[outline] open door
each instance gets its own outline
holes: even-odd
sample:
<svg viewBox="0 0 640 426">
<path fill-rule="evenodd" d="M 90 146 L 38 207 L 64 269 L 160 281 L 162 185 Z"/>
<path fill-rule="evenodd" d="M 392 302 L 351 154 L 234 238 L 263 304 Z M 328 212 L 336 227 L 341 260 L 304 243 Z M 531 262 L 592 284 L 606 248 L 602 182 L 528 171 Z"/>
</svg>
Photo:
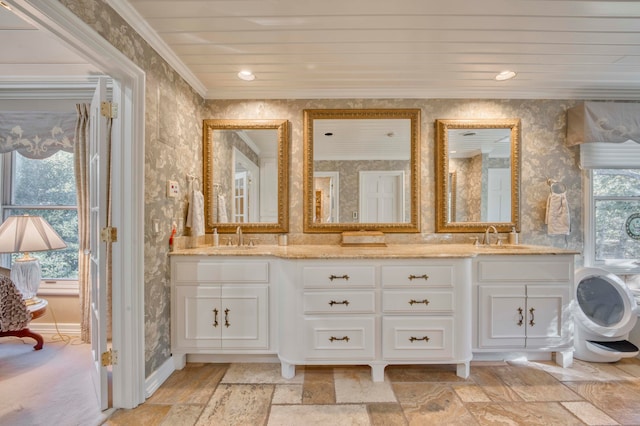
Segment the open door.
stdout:
<svg viewBox="0 0 640 426">
<path fill-rule="evenodd" d="M 107 291 L 105 259 L 106 249 L 106 243 L 102 242 L 101 231 L 106 225 L 106 212 L 107 200 L 106 187 L 107 179 L 106 160 L 108 156 L 107 145 L 108 131 L 107 119 L 101 115 L 101 103 L 107 100 L 106 78 L 100 78 L 91 103 L 90 118 L 89 169 L 90 237 L 90 270 L 91 292 L 91 343 L 94 366 L 91 374 L 101 410 L 109 409 L 108 376 L 107 368 L 103 362 L 103 354 L 108 354 L 107 343 Z"/>
</svg>

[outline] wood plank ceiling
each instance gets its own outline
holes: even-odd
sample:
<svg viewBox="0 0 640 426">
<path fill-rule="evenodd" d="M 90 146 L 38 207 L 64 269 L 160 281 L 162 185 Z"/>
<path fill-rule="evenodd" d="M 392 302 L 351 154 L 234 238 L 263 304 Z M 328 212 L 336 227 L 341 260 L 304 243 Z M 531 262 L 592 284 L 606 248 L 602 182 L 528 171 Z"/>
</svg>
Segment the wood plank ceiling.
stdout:
<svg viewBox="0 0 640 426">
<path fill-rule="evenodd" d="M 399 98 L 640 99 L 640 1 L 487 0 L 409 0 L 387 1 L 365 0 L 202 0 L 186 1 L 164 0 L 108 0 L 109 4 L 133 26 L 204 96 L 211 99 L 322 98 Z M 514 70 L 518 75 L 509 81 L 495 81 L 494 76 L 502 70 Z M 238 71 L 250 69 L 257 77 L 252 81 L 242 81 L 237 77 Z"/>
<path fill-rule="evenodd" d="M 218 99 L 389 98 L 621 99 L 640 100 L 640 1 L 576 0 L 322 0 L 105 0 L 123 17 L 205 98 Z M 30 81 L 44 75 L 60 82 L 84 74 L 95 74 L 97 70 L 31 26 L 0 10 L 0 34 L 2 41 L 0 60 L 0 81 Z M 495 75 L 506 68 L 518 73 L 513 80 L 495 81 Z M 240 80 L 236 73 L 246 69 L 253 71 L 257 78 L 249 82 Z"/>
</svg>

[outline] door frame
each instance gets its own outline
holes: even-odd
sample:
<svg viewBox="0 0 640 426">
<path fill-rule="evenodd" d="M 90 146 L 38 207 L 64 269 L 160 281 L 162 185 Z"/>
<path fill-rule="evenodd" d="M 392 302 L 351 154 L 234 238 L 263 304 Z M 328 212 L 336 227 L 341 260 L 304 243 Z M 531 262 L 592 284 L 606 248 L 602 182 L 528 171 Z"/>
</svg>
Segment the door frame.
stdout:
<svg viewBox="0 0 640 426">
<path fill-rule="evenodd" d="M 118 353 L 118 361 L 113 367 L 113 408 L 133 408 L 145 401 L 144 313 L 144 177 L 145 73 L 121 52 L 58 1 L 42 0 L 5 0 L 18 15 L 26 19 L 35 26 L 49 33 L 97 67 L 114 81 L 113 96 L 114 102 L 118 102 L 119 112 L 112 129 L 112 224 L 119 229 L 118 242 L 113 245 L 112 330 L 112 349 Z"/>
</svg>

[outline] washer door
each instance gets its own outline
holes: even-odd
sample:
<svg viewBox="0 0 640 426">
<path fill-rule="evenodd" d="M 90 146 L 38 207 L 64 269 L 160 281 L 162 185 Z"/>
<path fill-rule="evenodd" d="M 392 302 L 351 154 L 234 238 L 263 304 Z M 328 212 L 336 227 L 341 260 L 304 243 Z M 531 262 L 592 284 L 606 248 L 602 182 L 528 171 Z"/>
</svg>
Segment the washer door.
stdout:
<svg viewBox="0 0 640 426">
<path fill-rule="evenodd" d="M 636 309 L 636 303 L 630 291 L 623 281 L 615 275 L 598 268 L 583 268 L 576 271 L 576 302 L 575 317 L 580 324 L 592 332 L 607 337 L 621 336 L 629 332 L 634 326 L 637 320 L 635 313 Z"/>
</svg>

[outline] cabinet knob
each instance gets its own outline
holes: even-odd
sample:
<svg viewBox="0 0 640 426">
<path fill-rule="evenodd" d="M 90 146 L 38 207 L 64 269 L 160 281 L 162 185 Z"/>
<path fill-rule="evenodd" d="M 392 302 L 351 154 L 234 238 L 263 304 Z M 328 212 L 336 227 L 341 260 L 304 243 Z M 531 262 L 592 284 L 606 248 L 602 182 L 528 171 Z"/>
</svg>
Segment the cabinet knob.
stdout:
<svg viewBox="0 0 640 426">
<path fill-rule="evenodd" d="M 348 306 L 350 302 L 348 300 L 344 300 L 340 302 L 332 300 L 329 303 L 330 307 L 331 306 L 338 304 L 342 304 Z"/>
<path fill-rule="evenodd" d="M 339 341 L 344 341 L 349 342 L 350 338 L 347 336 L 342 337 L 340 338 L 332 336 L 329 339 L 330 342 Z"/>
<path fill-rule="evenodd" d="M 424 336 L 420 338 L 412 336 L 412 337 L 409 338 L 409 341 L 412 342 L 419 341 L 423 341 L 427 342 L 431 339 L 427 336 Z"/>
<path fill-rule="evenodd" d="M 412 299 L 408 302 L 410 305 L 419 304 L 423 304 L 427 305 L 430 303 L 428 299 L 424 299 L 420 301 Z"/>
<path fill-rule="evenodd" d="M 219 309 L 215 308 L 213 310 L 214 315 L 214 319 L 213 326 L 214 328 L 218 326 L 219 325 L 218 320 L 218 310 Z"/>
<path fill-rule="evenodd" d="M 226 308 L 224 312 L 225 314 L 225 326 L 228 327 L 230 326 L 229 317 L 230 309 Z"/>
<path fill-rule="evenodd" d="M 530 308 L 529 311 L 530 315 L 530 319 L 529 324 L 530 326 L 534 326 L 535 325 L 534 318 L 534 313 L 535 309 L 534 308 Z"/>
</svg>

